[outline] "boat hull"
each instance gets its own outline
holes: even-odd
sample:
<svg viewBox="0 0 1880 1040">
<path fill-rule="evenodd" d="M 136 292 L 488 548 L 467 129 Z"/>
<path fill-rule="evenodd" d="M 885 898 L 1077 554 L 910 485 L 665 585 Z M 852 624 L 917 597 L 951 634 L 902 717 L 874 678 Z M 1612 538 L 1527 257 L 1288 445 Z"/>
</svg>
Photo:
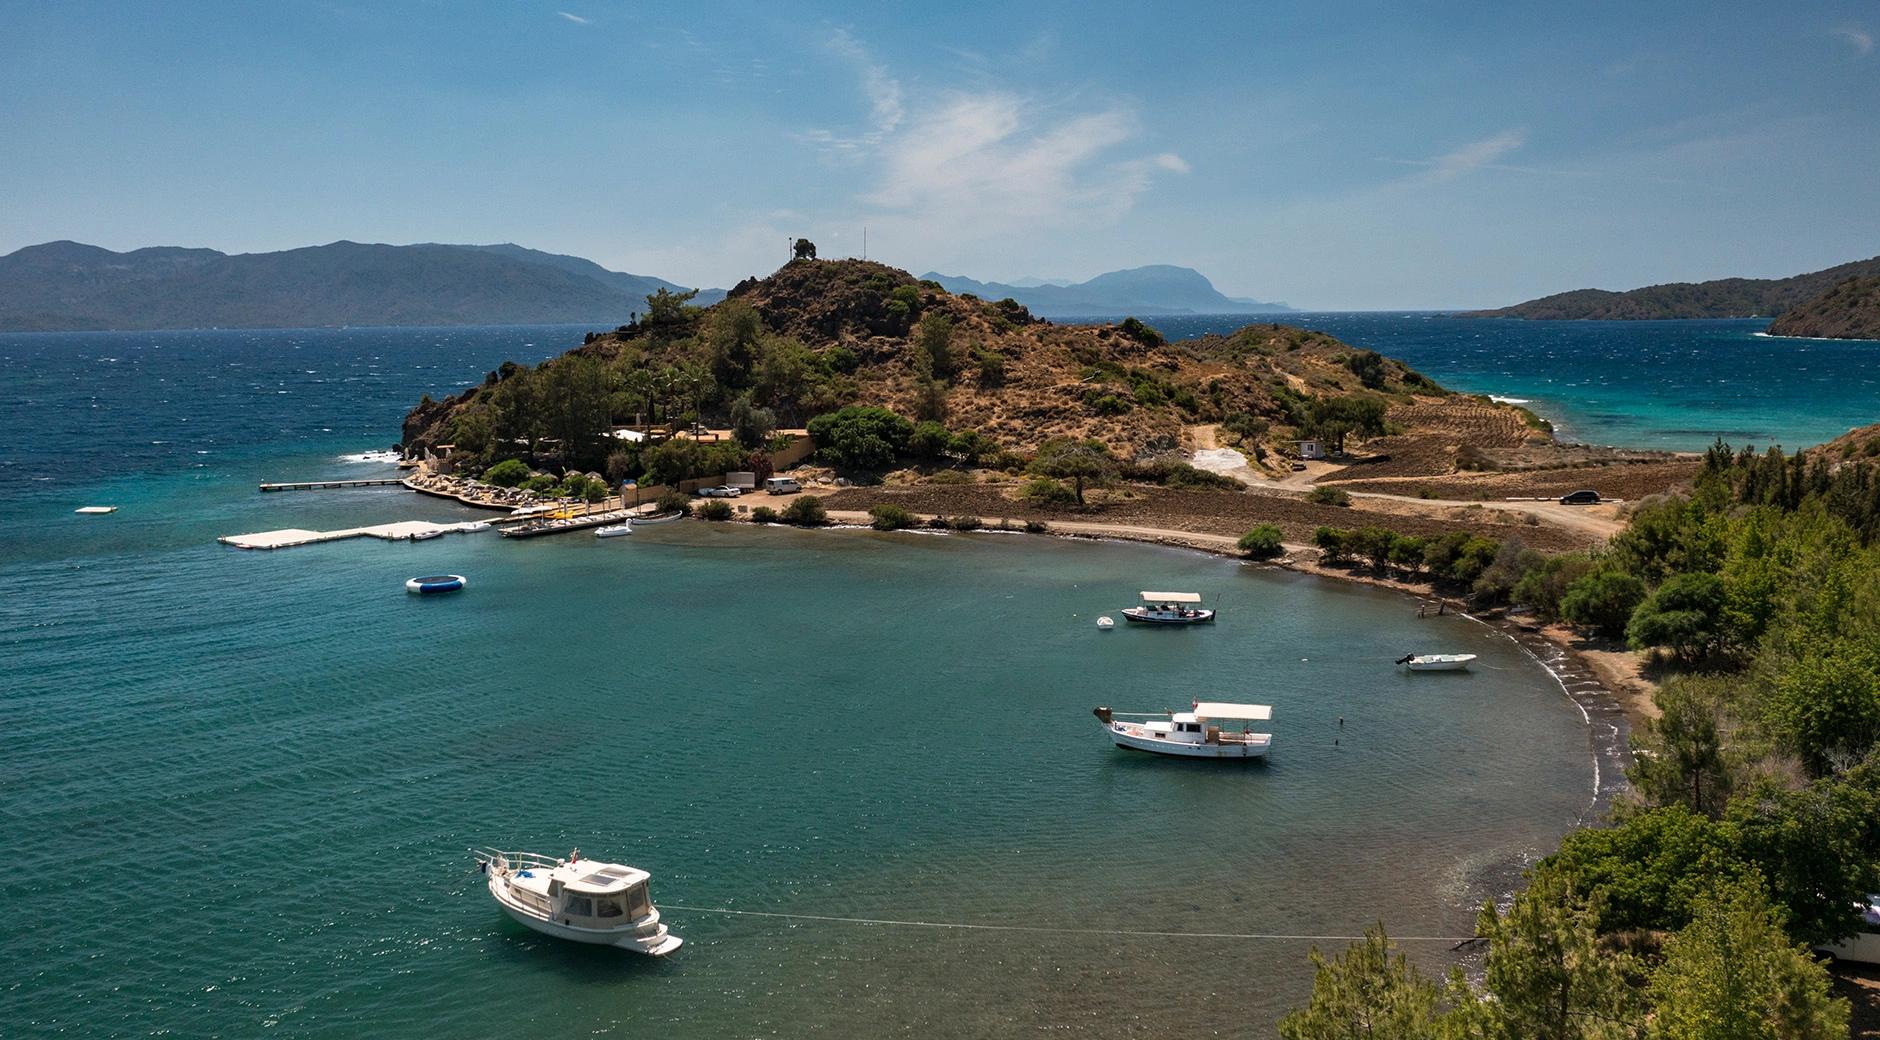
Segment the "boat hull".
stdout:
<svg viewBox="0 0 1880 1040">
<path fill-rule="evenodd" d="M 1213 743 L 1170 740 L 1150 735 L 1143 731 L 1134 731 L 1125 723 L 1112 723 L 1104 727 L 1117 747 L 1174 757 L 1213 759 L 1236 759 L 1240 760 L 1263 759 L 1268 755 L 1271 743 L 1271 735 L 1255 734 L 1247 741 Z"/>
<path fill-rule="evenodd" d="M 1140 608 L 1126 608 L 1122 612 L 1126 620 L 1133 623 L 1160 625 L 1188 625 L 1212 623 L 1215 618 L 1215 612 L 1211 610 L 1199 610 L 1190 615 L 1173 615 L 1161 612 L 1147 611 Z"/>
<path fill-rule="evenodd" d="M 1459 658 L 1427 660 L 1412 660 L 1405 663 L 1406 668 L 1412 671 L 1425 672 L 1447 672 L 1466 671 L 1474 659 L 1475 655 L 1467 655 Z"/>
<path fill-rule="evenodd" d="M 677 950 L 682 944 L 682 939 L 670 933 L 660 921 L 659 911 L 653 910 L 646 918 L 614 929 L 593 929 L 564 924 L 516 902 L 507 894 L 502 877 L 491 875 L 489 890 L 501 908 L 515 921 L 539 933 L 557 938 L 586 944 L 612 946 L 651 956 L 663 956 Z"/>
</svg>

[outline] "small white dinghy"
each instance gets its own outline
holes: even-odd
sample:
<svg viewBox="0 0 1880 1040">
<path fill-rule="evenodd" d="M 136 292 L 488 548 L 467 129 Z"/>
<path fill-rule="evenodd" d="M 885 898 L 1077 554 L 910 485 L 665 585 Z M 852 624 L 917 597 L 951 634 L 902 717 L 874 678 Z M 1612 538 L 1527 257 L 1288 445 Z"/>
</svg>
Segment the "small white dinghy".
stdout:
<svg viewBox="0 0 1880 1040">
<path fill-rule="evenodd" d="M 1125 721 L 1107 707 L 1094 708 L 1093 712 L 1117 747 L 1173 756 L 1222 759 L 1248 759 L 1265 758 L 1270 750 L 1271 734 L 1252 732 L 1245 724 L 1240 731 L 1229 731 L 1211 723 L 1226 721 L 1246 722 L 1271 720 L 1271 706 L 1220 702 L 1195 702 L 1189 712 L 1138 713 L 1126 715 L 1143 721 Z"/>
<path fill-rule="evenodd" d="M 577 848 L 564 860 L 531 853 L 483 849 L 472 851 L 488 880 L 488 890 L 505 912 L 521 924 L 546 935 L 589 944 L 609 945 L 653 956 L 667 955 L 682 945 L 681 938 L 670 933 L 650 900 L 648 872 L 631 866 L 582 859 Z"/>
<path fill-rule="evenodd" d="M 596 538 L 612 538 L 632 534 L 631 519 L 620 524 L 603 526 L 596 529 L 595 534 Z"/>
<path fill-rule="evenodd" d="M 1115 624 L 1113 619 L 1108 616 L 1100 616 L 1096 622 L 1096 626 L 1099 630 L 1106 631 L 1112 630 Z"/>
<path fill-rule="evenodd" d="M 1407 655 L 1394 663 L 1406 666 L 1410 671 L 1466 671 L 1472 661 L 1478 659 L 1476 654 L 1428 654 L 1426 655 Z"/>
</svg>

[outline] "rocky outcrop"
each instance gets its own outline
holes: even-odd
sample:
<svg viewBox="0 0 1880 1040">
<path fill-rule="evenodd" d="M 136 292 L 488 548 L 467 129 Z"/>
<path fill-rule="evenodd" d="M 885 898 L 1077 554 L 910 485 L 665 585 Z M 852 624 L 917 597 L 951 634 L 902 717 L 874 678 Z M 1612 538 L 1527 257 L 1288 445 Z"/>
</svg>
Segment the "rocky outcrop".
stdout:
<svg viewBox="0 0 1880 1040">
<path fill-rule="evenodd" d="M 1821 338 L 1880 340 L 1880 276 L 1850 279 L 1780 315 L 1767 330 L 1770 335 Z"/>
</svg>

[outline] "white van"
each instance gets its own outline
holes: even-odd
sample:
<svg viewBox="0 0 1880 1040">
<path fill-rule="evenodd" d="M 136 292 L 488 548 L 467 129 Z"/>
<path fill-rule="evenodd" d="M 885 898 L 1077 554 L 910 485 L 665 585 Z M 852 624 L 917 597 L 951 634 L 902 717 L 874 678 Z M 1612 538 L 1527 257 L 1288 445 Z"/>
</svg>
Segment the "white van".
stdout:
<svg viewBox="0 0 1880 1040">
<path fill-rule="evenodd" d="M 802 491 L 801 485 L 795 478 L 787 477 L 778 477 L 772 476 L 765 481 L 765 492 L 772 494 L 790 494 Z"/>
</svg>

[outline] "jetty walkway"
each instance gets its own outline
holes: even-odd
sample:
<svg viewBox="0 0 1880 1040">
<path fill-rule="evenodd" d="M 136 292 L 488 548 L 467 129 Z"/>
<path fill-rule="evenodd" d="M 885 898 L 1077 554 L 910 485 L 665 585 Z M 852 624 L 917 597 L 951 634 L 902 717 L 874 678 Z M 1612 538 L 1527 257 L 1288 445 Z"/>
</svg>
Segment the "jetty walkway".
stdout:
<svg viewBox="0 0 1880 1040">
<path fill-rule="evenodd" d="M 393 523 L 329 531 L 290 529 L 218 537 L 220 543 L 244 549 L 277 549 L 363 537 L 374 537 L 389 541 L 416 541 L 447 533 L 487 530 L 490 525 L 484 521 L 440 524 L 426 521 L 402 521 Z"/>
<path fill-rule="evenodd" d="M 258 486 L 261 492 L 274 492 L 296 490 L 339 489 L 383 486 L 398 486 L 404 484 L 404 478 L 400 477 L 383 478 L 262 483 Z"/>
</svg>

